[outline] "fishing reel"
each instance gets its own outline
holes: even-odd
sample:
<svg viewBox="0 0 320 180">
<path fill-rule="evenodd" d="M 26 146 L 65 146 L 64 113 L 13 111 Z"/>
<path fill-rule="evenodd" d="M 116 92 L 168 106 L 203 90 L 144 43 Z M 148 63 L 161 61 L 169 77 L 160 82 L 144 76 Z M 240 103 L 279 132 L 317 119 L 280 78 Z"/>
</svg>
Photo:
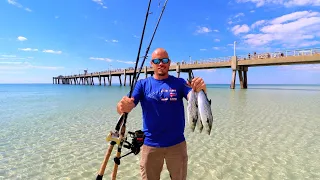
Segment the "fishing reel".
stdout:
<svg viewBox="0 0 320 180">
<path fill-rule="evenodd" d="M 120 163 L 120 159 L 128 155 L 133 153 L 135 155 L 139 154 L 141 146 L 144 144 L 144 140 L 145 136 L 143 132 L 144 131 L 138 130 L 134 132 L 132 132 L 128 131 L 128 133 L 132 139 L 131 142 L 131 143 L 127 141 L 127 136 L 124 142 L 123 147 L 124 147 L 131 150 L 130 152 L 118 158 L 119 157 L 115 157 L 114 159 L 114 162 L 119 165 Z"/>
</svg>

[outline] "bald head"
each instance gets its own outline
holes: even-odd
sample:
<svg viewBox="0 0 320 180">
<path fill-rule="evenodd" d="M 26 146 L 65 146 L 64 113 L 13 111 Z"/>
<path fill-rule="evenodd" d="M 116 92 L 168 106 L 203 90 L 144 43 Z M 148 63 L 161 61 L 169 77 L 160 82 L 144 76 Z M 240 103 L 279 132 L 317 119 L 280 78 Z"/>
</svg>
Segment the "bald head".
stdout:
<svg viewBox="0 0 320 180">
<path fill-rule="evenodd" d="M 167 52 L 164 48 L 158 48 L 154 50 L 152 54 L 152 59 L 161 58 L 169 58 L 169 56 Z"/>
<path fill-rule="evenodd" d="M 170 60 L 164 64 L 162 60 L 165 59 L 169 59 L 169 56 L 167 52 L 164 48 L 158 48 L 154 50 L 152 54 L 152 58 L 151 58 L 150 62 L 154 70 L 154 78 L 159 79 L 159 80 L 162 79 L 167 78 L 169 76 L 168 73 L 170 65 Z M 151 61 L 156 59 L 160 59 L 160 63 L 156 63 L 156 64 Z"/>
</svg>

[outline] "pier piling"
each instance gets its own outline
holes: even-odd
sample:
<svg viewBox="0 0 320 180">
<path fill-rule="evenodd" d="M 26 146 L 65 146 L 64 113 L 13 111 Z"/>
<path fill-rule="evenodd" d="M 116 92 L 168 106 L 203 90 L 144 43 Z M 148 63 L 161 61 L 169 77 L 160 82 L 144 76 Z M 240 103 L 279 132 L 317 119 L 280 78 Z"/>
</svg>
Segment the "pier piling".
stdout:
<svg viewBox="0 0 320 180">
<path fill-rule="evenodd" d="M 127 77 L 126 73 L 126 69 L 124 69 L 124 86 L 126 86 L 126 77 Z"/>
<path fill-rule="evenodd" d="M 177 63 L 176 68 L 177 77 L 180 78 L 180 64 L 178 64 Z"/>
<path fill-rule="evenodd" d="M 145 74 L 145 78 L 149 77 L 148 76 L 147 66 L 145 66 L 144 70 Z"/>
</svg>

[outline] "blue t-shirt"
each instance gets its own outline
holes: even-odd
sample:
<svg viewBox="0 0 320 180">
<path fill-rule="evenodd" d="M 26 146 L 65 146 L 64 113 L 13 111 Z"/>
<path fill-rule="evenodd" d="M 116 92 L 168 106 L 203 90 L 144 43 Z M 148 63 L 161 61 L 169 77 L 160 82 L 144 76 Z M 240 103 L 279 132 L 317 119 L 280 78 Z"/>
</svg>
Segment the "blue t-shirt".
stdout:
<svg viewBox="0 0 320 180">
<path fill-rule="evenodd" d="M 145 134 L 145 139 L 144 144 L 155 147 L 168 147 L 179 143 L 185 140 L 184 132 L 185 126 L 185 115 L 183 102 L 183 98 L 187 99 L 187 95 L 191 89 L 186 83 L 184 79 L 175 77 L 170 75 L 167 79 L 161 80 L 154 79 L 152 76 L 145 79 L 138 80 L 132 94 L 132 96 L 136 105 L 140 102 L 142 108 L 143 118 L 143 130 Z"/>
</svg>

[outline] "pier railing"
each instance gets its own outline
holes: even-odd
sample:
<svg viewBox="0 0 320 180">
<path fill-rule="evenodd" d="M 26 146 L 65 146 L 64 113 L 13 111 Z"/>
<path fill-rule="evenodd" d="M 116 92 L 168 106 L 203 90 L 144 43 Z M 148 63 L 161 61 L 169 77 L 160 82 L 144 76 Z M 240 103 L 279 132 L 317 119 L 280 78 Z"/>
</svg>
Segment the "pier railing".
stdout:
<svg viewBox="0 0 320 180">
<path fill-rule="evenodd" d="M 312 56 L 316 54 L 320 54 L 320 47 L 318 48 L 312 48 L 304 49 L 290 50 L 271 52 L 259 53 L 255 53 L 255 52 L 252 54 L 250 53 L 246 55 L 237 55 L 237 59 L 240 61 L 246 60 L 261 59 L 276 58 L 280 58 L 292 56 Z M 171 62 L 171 66 L 175 66 L 178 64 L 183 65 L 187 65 L 205 64 L 209 64 L 223 62 L 231 62 L 231 60 L 232 56 L 228 56 L 224 57 L 221 57 L 204 59 L 196 60 L 189 60 L 175 61 Z M 134 70 L 134 67 L 131 67 L 127 68 L 120 68 L 109 70 L 97 72 L 92 72 L 92 76 L 93 75 L 97 75 L 100 73 L 105 73 L 122 72 L 127 71 Z M 85 76 L 85 74 L 74 74 L 67 77 Z M 88 74 L 86 75 L 91 74 L 91 73 L 86 73 Z M 140 68 L 138 68 L 139 72 Z M 139 64 L 138 67 L 140 66 Z"/>
<path fill-rule="evenodd" d="M 237 56 L 238 60 L 256 59 L 262 59 L 273 58 L 277 58 L 293 56 L 311 56 L 316 54 L 320 54 L 320 48 L 313 48 L 309 49 L 305 49 L 291 50 L 279 51 L 268 53 L 270 52 L 255 54 L 245 55 L 241 55 Z"/>
</svg>

